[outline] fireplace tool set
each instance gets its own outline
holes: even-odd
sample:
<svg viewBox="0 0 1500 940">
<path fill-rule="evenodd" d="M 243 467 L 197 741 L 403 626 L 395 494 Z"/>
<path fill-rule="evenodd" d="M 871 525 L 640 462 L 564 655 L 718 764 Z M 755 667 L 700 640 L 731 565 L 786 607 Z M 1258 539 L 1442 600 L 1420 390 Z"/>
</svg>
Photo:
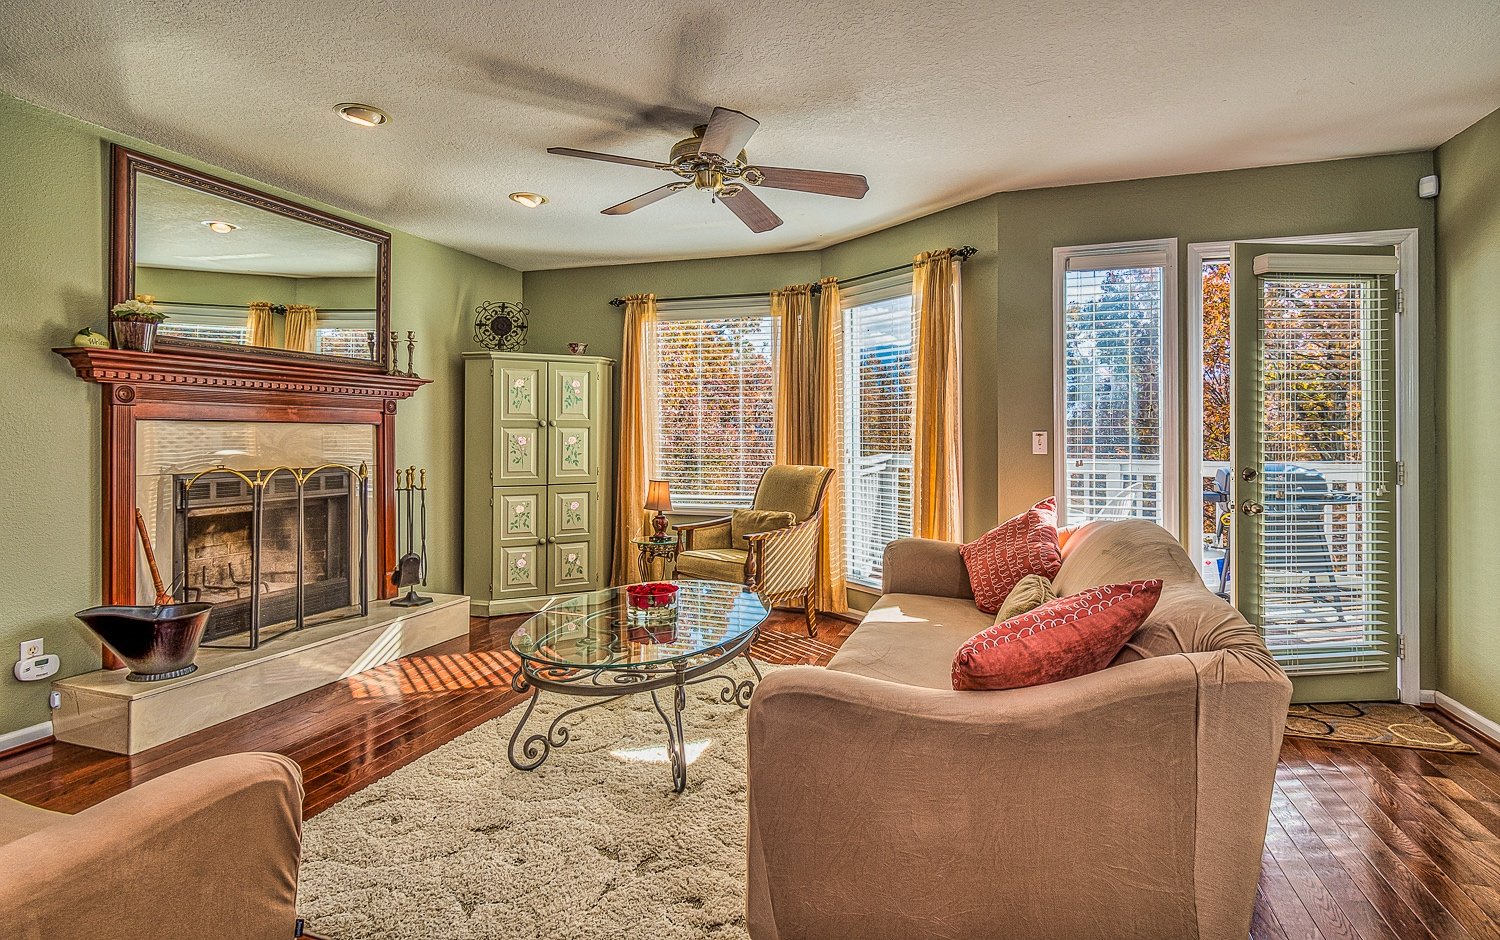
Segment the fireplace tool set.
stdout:
<svg viewBox="0 0 1500 940">
<path fill-rule="evenodd" d="M 213 606 L 208 603 L 178 603 L 163 584 L 143 516 L 137 509 L 136 526 L 148 565 L 155 592 L 154 605 L 114 605 L 93 607 L 75 614 L 129 667 L 128 680 L 142 682 L 166 680 L 188 675 L 197 669 L 194 659 Z"/>
<path fill-rule="evenodd" d="M 407 589 L 406 595 L 390 602 L 393 607 L 413 607 L 432 603 L 432 598 L 416 594 L 416 584 L 426 584 L 427 564 L 427 528 L 425 468 L 419 471 L 415 466 L 397 472 L 399 484 L 404 473 L 405 486 L 397 486 L 398 529 L 403 515 L 406 550 L 399 558 L 390 576 L 394 587 Z M 420 538 L 420 553 L 418 553 L 418 534 Z M 402 543 L 398 532 L 397 545 Z"/>
</svg>

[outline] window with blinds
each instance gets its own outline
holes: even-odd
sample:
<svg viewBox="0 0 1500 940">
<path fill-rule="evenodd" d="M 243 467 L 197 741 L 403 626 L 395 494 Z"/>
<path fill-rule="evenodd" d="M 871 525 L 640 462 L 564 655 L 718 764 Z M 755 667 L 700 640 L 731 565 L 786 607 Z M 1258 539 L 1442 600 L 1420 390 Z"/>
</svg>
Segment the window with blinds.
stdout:
<svg viewBox="0 0 1500 940">
<path fill-rule="evenodd" d="M 1176 499 L 1175 460 L 1164 459 L 1164 441 L 1170 440 L 1175 406 L 1171 326 L 1175 313 L 1175 241 L 1141 246 L 1058 250 L 1058 367 L 1057 490 L 1060 518 L 1065 525 L 1096 519 L 1136 517 L 1149 519 L 1174 530 Z"/>
<path fill-rule="evenodd" d="M 314 343 L 314 351 L 320 354 L 367 360 L 371 359 L 374 340 L 374 332 L 364 329 L 354 329 L 338 327 L 320 327 L 315 330 Z"/>
<path fill-rule="evenodd" d="M 1269 649 L 1290 675 L 1383 671 L 1390 668 L 1394 622 L 1395 468 L 1391 278 L 1373 275 L 1261 273 L 1263 256 L 1256 258 L 1262 370 L 1254 388 L 1259 440 L 1250 443 L 1261 470 L 1259 537 L 1249 558 L 1256 568 L 1258 618 Z M 1374 260 L 1395 267 L 1394 257 Z"/>
<path fill-rule="evenodd" d="M 843 469 L 845 551 L 848 580 L 865 585 L 880 585 L 883 553 L 888 542 L 912 535 L 914 374 L 913 367 L 914 318 L 909 274 L 897 280 L 845 292 L 841 343 L 843 400 L 841 404 L 845 462 Z"/>
<path fill-rule="evenodd" d="M 681 509 L 750 507 L 757 484 L 774 457 L 773 404 L 774 384 L 772 327 L 767 303 L 754 308 L 731 311 L 678 308 L 661 310 L 655 333 L 657 367 L 656 418 L 657 478 L 670 480 L 674 506 Z"/>
</svg>

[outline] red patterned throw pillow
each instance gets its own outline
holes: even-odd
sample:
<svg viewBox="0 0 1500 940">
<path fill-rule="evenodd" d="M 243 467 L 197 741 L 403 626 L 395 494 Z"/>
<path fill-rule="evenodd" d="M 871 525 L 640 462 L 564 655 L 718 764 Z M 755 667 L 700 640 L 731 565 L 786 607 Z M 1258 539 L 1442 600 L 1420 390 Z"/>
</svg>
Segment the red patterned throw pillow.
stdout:
<svg viewBox="0 0 1500 940">
<path fill-rule="evenodd" d="M 965 642 L 954 658 L 952 680 L 954 690 L 997 690 L 1029 687 L 1081 676 L 1105 668 L 1149 615 L 1160 597 L 1161 580 L 1140 580 L 1099 587 L 1049 602 L 1029 612 L 988 628 Z"/>
<path fill-rule="evenodd" d="M 974 541 L 961 546 L 960 551 L 966 566 L 977 608 L 987 613 L 996 613 L 1014 587 L 1027 575 L 1035 574 L 1053 580 L 1061 567 L 1061 554 L 1058 541 L 1056 503 L 1050 496 L 1025 512 L 1007 521 Z"/>
</svg>

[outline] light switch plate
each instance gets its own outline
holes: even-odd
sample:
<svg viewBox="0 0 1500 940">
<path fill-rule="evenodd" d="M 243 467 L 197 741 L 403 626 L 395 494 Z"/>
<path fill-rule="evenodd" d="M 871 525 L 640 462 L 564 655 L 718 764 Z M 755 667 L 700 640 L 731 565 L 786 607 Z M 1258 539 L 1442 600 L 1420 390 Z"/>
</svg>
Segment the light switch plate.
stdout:
<svg viewBox="0 0 1500 940">
<path fill-rule="evenodd" d="M 1049 451 L 1049 432 L 1042 430 L 1032 431 L 1032 453 L 1035 455 L 1046 455 Z"/>
</svg>

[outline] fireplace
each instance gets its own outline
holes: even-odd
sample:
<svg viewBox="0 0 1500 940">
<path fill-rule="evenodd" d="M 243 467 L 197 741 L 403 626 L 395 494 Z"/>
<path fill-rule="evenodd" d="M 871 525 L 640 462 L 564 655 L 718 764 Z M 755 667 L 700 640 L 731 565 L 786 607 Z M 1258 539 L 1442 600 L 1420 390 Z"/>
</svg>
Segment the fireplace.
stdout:
<svg viewBox="0 0 1500 940">
<path fill-rule="evenodd" d="M 173 518 L 173 583 L 178 599 L 214 603 L 204 640 L 204 644 L 255 648 L 259 643 L 288 629 L 369 612 L 367 474 L 363 467 L 324 466 L 311 470 L 286 468 L 238 470 L 223 468 L 173 476 L 175 499 Z"/>
</svg>

